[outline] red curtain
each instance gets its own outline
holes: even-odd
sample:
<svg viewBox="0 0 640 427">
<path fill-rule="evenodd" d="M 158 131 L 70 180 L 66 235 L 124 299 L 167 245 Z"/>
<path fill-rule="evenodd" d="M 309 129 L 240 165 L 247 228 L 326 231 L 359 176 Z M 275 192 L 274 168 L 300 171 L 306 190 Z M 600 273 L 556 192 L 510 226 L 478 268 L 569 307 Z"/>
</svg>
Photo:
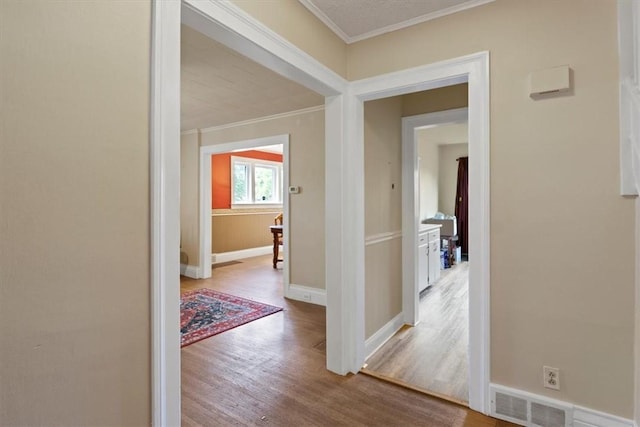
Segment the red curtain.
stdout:
<svg viewBox="0 0 640 427">
<path fill-rule="evenodd" d="M 468 255 L 468 157 L 462 157 L 458 159 L 458 171 L 455 210 L 455 214 L 457 222 L 458 241 L 458 245 L 461 246 L 461 252 Z"/>
</svg>

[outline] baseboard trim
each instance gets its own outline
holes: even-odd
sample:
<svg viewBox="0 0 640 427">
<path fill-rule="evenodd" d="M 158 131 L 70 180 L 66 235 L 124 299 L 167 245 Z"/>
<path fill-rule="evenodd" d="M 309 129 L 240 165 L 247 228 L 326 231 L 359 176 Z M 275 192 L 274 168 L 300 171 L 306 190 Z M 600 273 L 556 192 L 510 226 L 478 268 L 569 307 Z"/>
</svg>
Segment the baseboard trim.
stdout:
<svg viewBox="0 0 640 427">
<path fill-rule="evenodd" d="M 266 255 L 273 253 L 273 246 L 269 246 L 259 247 L 227 252 L 214 254 L 211 255 L 212 264 L 216 264 L 238 260 L 257 256 Z"/>
<path fill-rule="evenodd" d="M 601 427 L 599 426 L 608 427 L 637 427 L 634 421 L 609 414 L 578 406 L 575 406 L 573 410 L 573 427 Z"/>
<path fill-rule="evenodd" d="M 563 410 L 565 414 L 565 427 L 637 427 L 634 421 L 606 413 L 575 405 L 571 403 L 524 391 L 492 383 L 490 384 L 491 396 L 491 411 L 490 415 L 496 418 L 512 422 L 523 425 L 534 427 L 538 425 L 532 422 L 532 410 L 531 403 L 537 403 L 552 408 Z M 526 401 L 527 409 L 527 417 L 528 421 L 512 418 L 496 412 L 496 393 L 500 393 L 507 396 Z"/>
<path fill-rule="evenodd" d="M 381 328 L 365 341 L 365 361 L 370 357 L 392 337 L 399 330 L 404 326 L 404 322 L 403 313 L 400 313 Z"/>
<path fill-rule="evenodd" d="M 318 305 L 322 306 L 326 306 L 326 290 L 322 289 L 314 288 L 302 285 L 290 284 L 287 294 L 287 298 L 300 301 Z"/>
<path fill-rule="evenodd" d="M 191 278 L 196 279 L 200 278 L 199 271 L 199 267 L 197 266 L 182 264 L 180 264 L 180 274 L 187 277 Z"/>
</svg>

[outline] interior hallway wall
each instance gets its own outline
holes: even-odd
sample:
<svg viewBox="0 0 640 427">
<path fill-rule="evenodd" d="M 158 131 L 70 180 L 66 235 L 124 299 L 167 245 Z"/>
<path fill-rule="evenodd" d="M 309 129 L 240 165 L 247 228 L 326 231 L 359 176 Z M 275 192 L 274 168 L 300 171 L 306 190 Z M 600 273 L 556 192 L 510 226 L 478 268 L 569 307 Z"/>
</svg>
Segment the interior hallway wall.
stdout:
<svg viewBox="0 0 640 427">
<path fill-rule="evenodd" d="M 429 138 L 429 131 L 420 129 L 417 133 L 417 144 L 419 160 L 419 219 L 421 220 L 433 217 L 439 209 L 439 192 L 440 186 L 439 182 L 440 172 L 439 168 L 440 162 L 439 151 L 439 147 L 436 142 Z"/>
<path fill-rule="evenodd" d="M 440 168 L 438 178 L 439 194 L 438 192 L 439 202 L 439 211 L 448 215 L 455 215 L 455 206 L 457 186 L 458 162 L 456 161 L 458 158 L 468 156 L 468 143 L 462 143 L 458 144 L 444 144 L 438 146 L 438 152 Z"/>
<path fill-rule="evenodd" d="M 291 283 L 321 289 L 325 289 L 324 234 L 325 227 L 324 202 L 325 198 L 324 179 L 324 109 L 265 120 L 258 120 L 253 123 L 202 132 L 200 145 L 204 146 L 252 139 L 289 133 L 290 139 L 289 159 L 290 185 L 300 186 L 301 190 L 299 194 L 288 194 L 290 202 L 290 247 L 288 251 Z M 269 230 L 265 228 L 265 235 L 271 236 Z"/>
<path fill-rule="evenodd" d="M 199 227 L 200 213 L 198 208 L 199 204 L 199 194 L 200 190 L 199 181 L 200 168 L 199 167 L 200 156 L 199 149 L 199 136 L 198 131 L 191 131 L 181 133 L 181 161 L 180 178 L 180 218 L 181 230 L 180 234 L 181 250 L 181 265 L 194 267 L 199 265 Z M 184 275 L 184 270 L 180 272 Z"/>
<path fill-rule="evenodd" d="M 0 338 L 0 425 L 151 425 L 151 420 L 149 135 L 151 2 L 144 0 L 133 2 L 24 1 L 4 0 L 0 2 Z"/>
<path fill-rule="evenodd" d="M 491 149 L 491 381 L 504 385 L 628 418 L 633 417 L 634 399 L 635 248 L 633 235 L 635 202 L 619 195 L 619 141 L 617 27 L 617 2 L 590 0 L 498 0 L 488 4 L 349 45 L 349 79 L 359 79 L 484 51 L 490 51 Z M 565 96 L 533 101 L 527 93 L 530 72 L 560 65 L 569 65 L 573 71 L 572 91 Z M 561 368 L 562 390 L 546 390 L 540 381 L 543 364 Z M 614 235 L 616 250 L 603 250 L 596 242 L 609 242 Z M 552 247 L 560 235 L 570 247 Z M 446 43 L 424 43 L 446 37 Z"/>
</svg>

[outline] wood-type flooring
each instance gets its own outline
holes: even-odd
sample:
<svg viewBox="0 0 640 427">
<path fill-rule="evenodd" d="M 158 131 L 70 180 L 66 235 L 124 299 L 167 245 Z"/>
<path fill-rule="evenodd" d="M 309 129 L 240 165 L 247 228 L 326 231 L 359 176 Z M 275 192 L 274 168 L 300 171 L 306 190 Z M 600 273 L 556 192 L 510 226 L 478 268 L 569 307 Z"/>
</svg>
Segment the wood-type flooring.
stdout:
<svg viewBox="0 0 640 427">
<path fill-rule="evenodd" d="M 283 307 L 285 310 L 182 348 L 182 422 L 183 426 L 407 426 L 504 427 L 513 425 L 483 415 L 463 407 L 364 375 L 340 376 L 325 370 L 325 307 L 289 300 L 282 297 L 282 271 L 272 269 L 270 256 L 249 259 L 214 268 L 212 278 L 204 280 L 181 278 L 181 291 L 204 287 Z"/>
<path fill-rule="evenodd" d="M 463 262 L 450 269 L 443 270 L 440 280 L 421 294 L 420 303 L 420 323 L 414 327 L 404 326 L 372 356 L 367 361 L 365 372 L 373 375 L 464 404 L 468 401 L 468 262 Z"/>
</svg>

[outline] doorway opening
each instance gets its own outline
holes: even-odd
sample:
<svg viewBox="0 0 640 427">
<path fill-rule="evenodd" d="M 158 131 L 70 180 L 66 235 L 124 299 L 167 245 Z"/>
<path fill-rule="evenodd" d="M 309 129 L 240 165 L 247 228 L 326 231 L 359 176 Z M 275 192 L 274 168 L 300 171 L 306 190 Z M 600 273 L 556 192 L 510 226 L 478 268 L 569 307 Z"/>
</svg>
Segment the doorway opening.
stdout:
<svg viewBox="0 0 640 427">
<path fill-rule="evenodd" d="M 417 248 L 406 256 L 415 257 L 417 275 L 405 274 L 409 279 L 402 291 L 406 314 L 404 325 L 385 342 L 372 342 L 379 347 L 370 350 L 363 372 L 394 383 L 465 405 L 469 403 L 469 278 L 468 247 L 466 241 L 468 174 L 468 109 L 464 107 L 403 118 L 403 150 L 414 154 L 406 164 L 413 165 L 411 172 L 417 181 L 413 199 L 416 209 Z M 430 96 L 436 98 L 446 90 L 451 91 L 446 98 L 451 99 L 458 91 L 463 104 L 466 104 L 466 84 L 436 90 Z M 430 90 L 422 94 L 428 100 Z"/>
<path fill-rule="evenodd" d="M 469 346 L 472 355 L 470 374 L 470 407 L 485 413 L 490 411 L 489 388 L 489 142 L 489 54 L 483 52 L 349 83 L 253 20 L 238 8 L 223 2 L 203 3 L 187 1 L 180 4 L 169 2 L 154 3 L 151 133 L 152 251 L 152 322 L 153 408 L 154 424 L 178 424 L 180 412 L 180 387 L 179 312 L 177 308 L 179 260 L 176 253 L 180 241 L 177 203 L 179 196 L 179 150 L 176 143 L 179 132 L 179 98 L 180 17 L 189 19 L 211 38 L 222 41 L 235 50 L 325 96 L 325 224 L 332 224 L 324 230 L 327 315 L 326 363 L 329 370 L 340 374 L 358 371 L 364 361 L 364 225 L 358 222 L 364 215 L 362 148 L 362 105 L 364 101 L 435 88 L 469 81 L 469 126 L 476 145 L 470 140 L 471 157 L 478 156 L 477 180 L 478 198 L 469 200 L 472 211 L 474 203 L 479 214 L 470 226 L 470 234 L 477 233 L 481 238 L 473 240 L 480 250 L 472 249 L 477 261 L 470 268 L 470 277 L 477 277 L 478 289 L 470 289 L 470 324 L 478 333 L 471 333 Z M 403 217 L 403 233 L 413 246 L 415 226 L 407 222 L 410 232 L 405 233 L 405 222 Z"/>
<path fill-rule="evenodd" d="M 200 255 L 203 271 L 201 278 L 210 278 L 213 270 L 237 263 L 244 259 L 262 257 L 260 264 L 269 264 L 281 278 L 281 296 L 288 297 L 289 279 L 289 226 L 290 222 L 289 207 L 289 134 L 202 146 L 200 148 L 200 220 L 201 238 Z M 274 238 L 278 238 L 282 251 L 279 256 L 281 262 L 273 263 L 274 248 Z M 282 235 L 277 236 L 271 233 L 270 226 L 274 224 L 281 214 Z M 256 186 L 273 185 L 269 200 L 254 200 L 264 198 L 269 189 L 256 190 Z M 267 182 L 257 183 L 257 173 L 265 173 Z"/>
</svg>

